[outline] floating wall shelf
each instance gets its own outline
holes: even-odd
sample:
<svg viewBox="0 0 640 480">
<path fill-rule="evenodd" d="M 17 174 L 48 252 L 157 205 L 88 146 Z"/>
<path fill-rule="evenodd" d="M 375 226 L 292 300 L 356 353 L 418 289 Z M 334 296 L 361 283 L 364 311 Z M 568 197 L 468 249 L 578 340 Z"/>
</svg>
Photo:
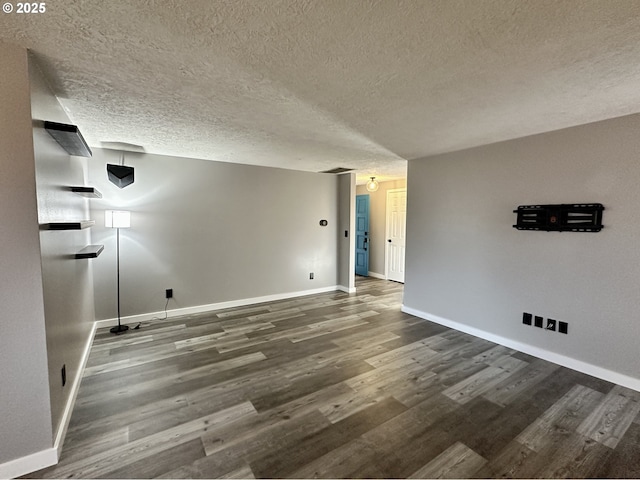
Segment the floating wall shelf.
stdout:
<svg viewBox="0 0 640 480">
<path fill-rule="evenodd" d="M 94 187 L 86 187 L 71 187 L 71 191 L 79 195 L 89 198 L 102 198 L 102 194 Z"/>
<path fill-rule="evenodd" d="M 78 259 L 97 258 L 102 252 L 105 246 L 101 245 L 89 245 L 84 248 L 75 254 L 75 258 Z"/>
<path fill-rule="evenodd" d="M 43 224 L 43 229 L 54 230 L 78 230 L 87 228 L 93 226 L 96 222 L 92 220 L 83 220 L 85 221 L 69 222 L 55 222 L 51 223 Z"/>
<path fill-rule="evenodd" d="M 45 129 L 68 154 L 76 156 L 91 157 L 92 153 L 89 147 L 80 132 L 77 126 L 74 125 L 45 121 L 44 124 Z"/>
</svg>

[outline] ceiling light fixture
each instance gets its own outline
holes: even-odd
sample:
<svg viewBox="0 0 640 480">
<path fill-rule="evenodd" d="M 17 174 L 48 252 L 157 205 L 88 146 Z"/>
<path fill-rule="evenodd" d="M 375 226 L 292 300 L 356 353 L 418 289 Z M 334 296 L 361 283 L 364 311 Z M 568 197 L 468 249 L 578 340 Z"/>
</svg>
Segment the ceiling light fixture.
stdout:
<svg viewBox="0 0 640 480">
<path fill-rule="evenodd" d="M 374 178 L 376 177 L 369 177 L 371 178 L 366 184 L 366 188 L 369 192 L 373 192 L 377 191 L 379 187 L 379 182 Z"/>
<path fill-rule="evenodd" d="M 120 165 L 112 164 L 107 164 L 107 168 L 108 178 L 110 182 L 122 189 L 123 188 L 133 183 L 134 183 L 134 167 L 124 166 L 124 154 L 121 154 L 121 160 Z"/>
</svg>

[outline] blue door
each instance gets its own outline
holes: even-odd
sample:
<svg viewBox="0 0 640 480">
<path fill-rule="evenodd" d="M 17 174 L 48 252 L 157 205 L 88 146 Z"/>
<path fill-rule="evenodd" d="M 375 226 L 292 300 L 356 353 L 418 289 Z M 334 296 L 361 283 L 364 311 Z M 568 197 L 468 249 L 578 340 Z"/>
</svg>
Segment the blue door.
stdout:
<svg viewBox="0 0 640 480">
<path fill-rule="evenodd" d="M 356 195 L 356 241 L 355 264 L 355 274 L 363 276 L 368 276 L 369 260 L 369 195 Z"/>
</svg>

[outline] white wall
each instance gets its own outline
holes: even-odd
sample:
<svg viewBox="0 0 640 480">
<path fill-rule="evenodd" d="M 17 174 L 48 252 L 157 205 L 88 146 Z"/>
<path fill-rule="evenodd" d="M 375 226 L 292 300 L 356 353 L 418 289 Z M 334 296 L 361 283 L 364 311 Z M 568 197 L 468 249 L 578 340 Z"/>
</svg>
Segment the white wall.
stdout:
<svg viewBox="0 0 640 480">
<path fill-rule="evenodd" d="M 125 164 L 135 167 L 135 183 L 121 190 L 107 180 L 106 163 L 119 163 L 119 151 L 94 149 L 94 156 L 89 163 L 89 182 L 101 190 L 105 198 L 91 203 L 91 215 L 99 224 L 92 229 L 93 243 L 104 243 L 105 251 L 93 264 L 95 275 L 96 318 L 101 319 L 114 318 L 116 314 L 116 282 L 115 231 L 103 227 L 104 208 L 131 210 L 131 229 L 121 230 L 121 308 L 123 317 L 164 310 L 166 288 L 174 288 L 174 297 L 168 306 L 170 310 L 279 294 L 285 294 L 335 286 L 337 282 L 337 257 L 336 248 L 338 201 L 337 178 L 330 175 L 147 154 L 126 153 Z M 328 227 L 319 226 L 320 219 L 328 220 Z M 314 280 L 308 279 L 311 272 L 316 276 Z"/>
<path fill-rule="evenodd" d="M 90 243 L 90 229 L 62 231 L 40 230 L 40 236 L 49 379 L 53 431 L 56 436 L 65 428 L 64 422 L 69 420 L 64 414 L 73 394 L 74 381 L 79 381 L 83 357 L 91 339 L 94 316 L 93 279 L 91 267 L 93 260 L 75 260 L 74 254 Z M 38 203 L 38 220 L 40 224 L 58 221 L 73 221 L 89 219 L 88 200 L 69 191 L 70 186 L 85 186 L 86 158 L 72 157 L 44 130 L 43 125 L 46 120 L 63 123 L 71 123 L 66 114 L 48 86 L 35 61 L 31 58 L 29 67 L 31 84 L 31 106 L 33 122 L 33 143 L 35 155 L 37 195 Z M 64 364 L 66 368 L 67 383 L 62 387 L 61 370 Z"/>
<path fill-rule="evenodd" d="M 640 114 L 530 137 L 409 162 L 408 179 L 408 230 L 404 305 L 411 311 L 458 323 L 463 326 L 576 361 L 578 366 L 639 388 L 640 360 L 637 346 L 640 330 L 638 303 L 640 288 L 640 161 Z M 587 233 L 518 231 L 512 227 L 517 217 L 512 211 L 520 204 L 600 202 L 605 205 L 604 228 L 600 233 Z M 570 334 L 564 335 L 522 325 L 523 311 L 568 322 Z"/>
<path fill-rule="evenodd" d="M 366 189 L 366 185 L 358 185 L 356 191 L 357 195 L 368 194 L 370 198 L 369 245 L 369 272 L 385 277 L 385 269 L 387 241 L 386 236 L 386 203 L 388 190 L 406 188 L 407 183 L 406 180 L 395 180 L 397 181 L 380 182 L 377 192 L 370 192 Z"/>
<path fill-rule="evenodd" d="M 27 50 L 0 43 L 0 172 L 0 243 L 2 249 L 0 263 L 0 380 L 0 477 L 5 478 L 27 472 L 19 462 L 10 462 L 50 450 L 52 446 L 52 432 L 47 369 L 44 308 L 40 252 L 29 91 Z M 45 453 L 45 458 L 56 458 Z M 41 460 L 32 458 L 36 464 Z"/>
</svg>

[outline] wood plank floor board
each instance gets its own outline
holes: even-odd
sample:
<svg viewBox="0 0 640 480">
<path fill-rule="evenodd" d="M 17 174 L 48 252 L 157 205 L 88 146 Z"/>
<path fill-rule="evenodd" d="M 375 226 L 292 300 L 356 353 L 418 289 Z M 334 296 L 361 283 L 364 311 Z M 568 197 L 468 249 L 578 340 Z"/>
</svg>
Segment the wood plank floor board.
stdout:
<svg viewBox="0 0 640 480">
<path fill-rule="evenodd" d="M 82 436 L 73 434 L 69 435 L 69 440 L 65 442 L 65 459 L 70 462 L 81 459 L 93 453 L 122 446 L 129 442 L 129 425 L 116 428 L 110 427 L 102 432 L 93 435 L 89 434 Z"/>
<path fill-rule="evenodd" d="M 265 425 L 258 423 L 256 429 L 252 431 L 246 431 L 244 436 L 233 435 L 230 441 L 224 441 L 224 437 L 214 431 L 202 437 L 204 448 L 208 456 L 215 455 L 222 451 L 226 454 L 230 452 L 249 461 L 259 459 L 273 451 L 284 451 L 295 448 L 302 441 L 326 429 L 331 425 L 324 416 L 314 409 L 305 414 L 292 418 L 279 417 L 279 421 L 269 423 Z"/>
<path fill-rule="evenodd" d="M 443 392 L 446 395 L 460 403 L 465 403 L 487 392 L 519 370 L 523 369 L 528 363 L 509 357 L 503 357 L 503 359 L 493 362 L 491 366 L 486 367 L 473 375 L 450 387 Z M 498 362 L 506 358 L 510 360 L 508 365 L 499 364 Z"/>
<path fill-rule="evenodd" d="M 516 436 L 542 414 L 543 409 L 531 402 L 513 403 L 498 409 L 493 409 L 489 407 L 490 402 L 482 397 L 478 397 L 475 402 L 469 402 L 467 422 L 477 429 L 473 436 L 466 436 L 465 443 L 477 453 L 487 459 L 495 458 L 509 443 Z"/>
<path fill-rule="evenodd" d="M 295 478 L 308 478 L 313 477 L 336 478 L 368 477 L 381 478 L 398 478 L 393 473 L 401 463 L 400 458 L 406 452 L 413 452 L 410 457 L 416 468 L 406 467 L 411 473 L 446 448 L 447 440 L 443 432 L 436 432 L 430 429 L 432 425 L 458 408 L 457 404 L 443 395 L 437 395 L 419 404 L 380 424 L 339 449 L 331 450 L 290 475 Z M 437 442 L 429 441 L 429 450 L 433 455 L 427 458 L 428 453 L 423 451 L 417 452 L 416 438 L 430 437 L 432 441 L 436 437 Z M 413 454 L 419 455 L 417 460 Z"/>
<path fill-rule="evenodd" d="M 539 469 L 537 465 L 537 453 L 516 441 L 511 441 L 496 455 L 486 464 L 473 474 L 469 475 L 470 478 L 523 478 L 527 479 L 532 478 L 537 478 L 536 474 Z"/>
<path fill-rule="evenodd" d="M 236 455 L 241 455 L 245 456 L 250 453 L 255 457 L 260 457 L 269 453 L 275 440 L 282 443 L 282 439 L 288 438 L 295 442 L 331 425 L 330 421 L 315 408 L 311 402 L 305 404 L 301 402 L 282 408 L 276 413 L 272 410 L 241 420 L 227 427 L 219 428 L 202 436 L 201 440 L 207 455 L 212 455 L 220 451 L 233 449 Z M 312 408 L 304 408 L 310 404 Z"/>
<path fill-rule="evenodd" d="M 76 401 L 59 464 L 27 476 L 31 478 L 237 478 L 328 477 L 335 478 L 478 477 L 639 477 L 640 469 L 640 394 L 613 384 L 401 312 L 402 284 L 358 277 L 356 294 L 332 292 L 210 312 L 140 322 L 140 328 L 115 337 L 106 328 L 98 330 Z"/>
<path fill-rule="evenodd" d="M 640 455 L 638 455 L 640 447 L 640 425 L 634 422 L 629 428 L 609 457 L 596 472 L 594 477 L 601 478 L 640 478 Z"/>
<path fill-rule="evenodd" d="M 127 465 L 138 461 L 143 457 L 151 456 L 195 439 L 199 439 L 212 425 L 228 423 L 247 415 L 256 414 L 255 410 L 249 401 L 178 426 L 160 433 L 137 440 L 116 448 L 101 451 L 77 461 L 55 467 L 49 471 L 54 475 L 48 478 L 61 478 L 71 475 L 89 478 L 98 478 L 107 476 L 116 469 L 120 469 Z"/>
<path fill-rule="evenodd" d="M 108 472 L 104 478 L 121 479 L 141 479 L 154 478 L 181 465 L 188 465 L 206 456 L 200 439 L 196 438 L 195 439 L 182 443 L 141 459 L 124 465 L 120 468 L 116 468 Z"/>
<path fill-rule="evenodd" d="M 602 444 L 611 448 L 615 448 L 620 440 L 625 434 L 627 429 L 640 412 L 640 403 L 633 391 L 619 386 L 616 386 L 604 397 L 602 401 L 578 427 L 576 431 Z"/>
<path fill-rule="evenodd" d="M 370 336 L 366 334 L 370 332 L 365 331 L 365 335 L 359 334 L 353 335 L 346 339 L 344 337 L 331 341 L 335 344 L 342 347 L 350 347 L 357 348 L 370 345 L 380 345 L 400 338 L 398 335 L 389 331 L 382 331 L 378 334 L 371 332 Z M 363 338 L 358 338 L 358 335 L 362 335 Z"/>
<path fill-rule="evenodd" d="M 244 307 L 234 308 L 226 310 L 222 310 L 215 314 L 217 318 L 224 319 L 236 317 L 244 317 L 253 314 L 266 313 L 270 312 L 268 304 L 259 305 L 250 307 Z"/>
<path fill-rule="evenodd" d="M 499 361 L 503 359 L 512 355 L 516 351 L 500 345 L 497 345 L 482 352 L 474 356 L 472 360 L 477 363 L 482 363 L 490 366 L 494 364 L 494 362 Z"/>
<path fill-rule="evenodd" d="M 484 398 L 499 405 L 504 406 L 510 403 L 526 392 L 545 380 L 560 367 L 548 362 L 536 359 L 530 363 L 528 368 L 520 370 L 497 385 L 483 395 Z"/>
<path fill-rule="evenodd" d="M 606 462 L 613 450 L 591 439 L 575 433 L 573 433 L 565 440 L 559 448 L 546 452 L 548 455 L 540 455 L 536 457 L 541 464 L 544 459 L 544 465 L 536 472 L 536 476 L 542 478 L 585 478 L 590 476 L 590 472 L 598 470 L 602 464 Z"/>
<path fill-rule="evenodd" d="M 568 435 L 575 431 L 595 408 L 600 405 L 604 395 L 600 392 L 577 384 L 564 396 L 540 416 L 516 437 L 516 441 L 539 453 L 546 445 L 560 443 Z"/>
<path fill-rule="evenodd" d="M 424 466 L 408 477 L 411 478 L 447 478 L 451 479 L 464 478 L 470 478 L 487 463 L 486 459 L 479 455 L 461 442 L 457 442 Z"/>
<path fill-rule="evenodd" d="M 119 397 L 125 396 L 129 398 L 134 397 L 139 394 L 144 394 L 149 391 L 167 390 L 177 385 L 189 382 L 197 381 L 203 379 L 208 383 L 212 382 L 215 383 L 216 376 L 222 372 L 232 370 L 261 361 L 268 359 L 263 353 L 258 352 L 234 357 L 197 367 L 190 370 L 174 372 L 165 375 L 160 378 L 156 378 L 142 379 L 134 384 L 129 384 L 118 389 L 113 389 L 110 391 L 99 391 L 92 395 L 86 395 L 81 398 L 81 405 L 89 405 L 94 403 L 109 402 Z M 190 383 L 189 390 L 191 390 L 193 383 Z"/>
<path fill-rule="evenodd" d="M 377 450 L 375 460 L 363 466 L 356 471 L 350 472 L 348 477 L 361 478 L 407 478 L 421 467 L 436 457 L 448 448 L 455 440 L 447 433 L 434 429 L 426 431 L 412 438 L 408 444 L 403 442 L 395 444 L 395 448 L 390 449 L 391 445 L 380 443 L 376 444 Z"/>
<path fill-rule="evenodd" d="M 243 466 L 235 470 L 223 474 L 218 478 L 227 479 L 251 479 L 255 478 L 251 469 L 249 465 L 243 465 Z"/>
<path fill-rule="evenodd" d="M 155 478 L 178 479 L 205 479 L 222 478 L 225 476 L 234 476 L 243 471 L 247 473 L 251 471 L 250 467 L 243 458 L 235 455 L 232 451 L 228 452 L 223 451 L 219 454 L 215 455 L 206 456 L 187 465 L 177 466 L 161 475 L 159 475 Z M 252 478 L 253 472 L 251 472 L 251 476 L 245 478 Z"/>
<path fill-rule="evenodd" d="M 297 471 L 303 466 L 315 459 L 337 449 L 366 432 L 403 412 L 406 408 L 393 399 L 388 399 L 356 413 L 298 442 L 294 447 L 276 451 L 270 451 L 269 454 L 249 463 L 256 477 L 265 478 L 281 478 L 286 477 L 303 478 Z"/>
<path fill-rule="evenodd" d="M 287 384 L 273 388 L 269 393 L 250 398 L 258 411 L 263 411 L 269 409 L 278 407 L 289 402 L 294 399 L 303 397 L 315 391 L 335 384 L 368 371 L 372 368 L 364 363 L 359 363 L 337 368 L 331 364 L 321 369 L 316 370 L 305 377 L 296 379 Z"/>
<path fill-rule="evenodd" d="M 112 415 L 104 416 L 97 416 L 92 412 L 88 412 L 84 415 L 77 415 L 75 410 L 70 422 L 65 443 L 69 442 L 73 445 L 76 441 L 85 443 L 89 448 L 92 442 L 100 442 L 103 437 L 128 426 L 135 421 L 146 420 L 151 423 L 160 415 L 188 405 L 188 400 L 184 395 L 172 398 L 165 399 L 131 407 L 125 410 L 117 410 Z"/>
</svg>

